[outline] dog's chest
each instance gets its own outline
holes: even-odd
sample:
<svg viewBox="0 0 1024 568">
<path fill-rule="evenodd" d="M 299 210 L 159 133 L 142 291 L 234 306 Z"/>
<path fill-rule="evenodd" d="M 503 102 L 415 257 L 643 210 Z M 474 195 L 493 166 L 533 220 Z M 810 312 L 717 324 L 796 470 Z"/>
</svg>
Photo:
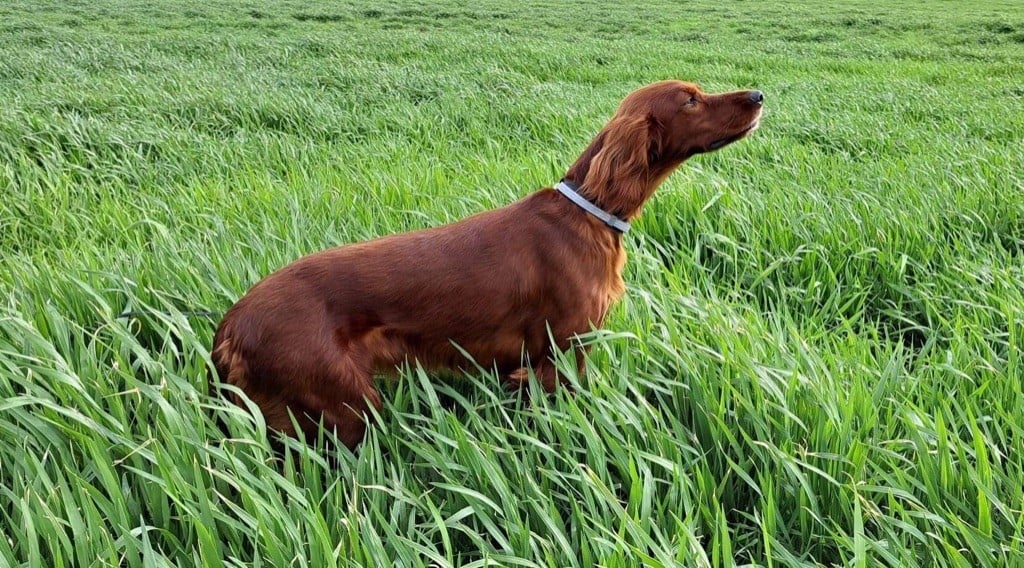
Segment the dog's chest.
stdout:
<svg viewBox="0 0 1024 568">
<path fill-rule="evenodd" d="M 593 290 L 594 312 L 590 317 L 592 322 L 598 326 L 602 325 L 610 307 L 624 295 L 626 289 L 622 274 L 626 261 L 626 251 L 621 245 L 615 248 L 614 254 L 610 255 L 604 266 L 603 273 Z"/>
</svg>

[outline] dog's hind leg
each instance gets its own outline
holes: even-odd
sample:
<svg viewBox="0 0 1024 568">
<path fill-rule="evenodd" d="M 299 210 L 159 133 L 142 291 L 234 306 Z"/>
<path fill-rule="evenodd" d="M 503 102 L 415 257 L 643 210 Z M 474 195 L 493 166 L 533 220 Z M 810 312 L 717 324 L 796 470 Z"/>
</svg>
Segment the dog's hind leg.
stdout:
<svg viewBox="0 0 1024 568">
<path fill-rule="evenodd" d="M 315 440 L 321 420 L 325 431 L 333 432 L 342 443 L 350 449 L 354 449 L 364 439 L 371 408 L 380 409 L 381 400 L 378 392 L 374 386 L 371 366 L 353 353 L 346 353 L 333 367 L 331 373 L 321 379 L 313 390 L 297 398 L 295 406 L 303 410 L 305 414 L 299 422 L 308 440 Z"/>
</svg>

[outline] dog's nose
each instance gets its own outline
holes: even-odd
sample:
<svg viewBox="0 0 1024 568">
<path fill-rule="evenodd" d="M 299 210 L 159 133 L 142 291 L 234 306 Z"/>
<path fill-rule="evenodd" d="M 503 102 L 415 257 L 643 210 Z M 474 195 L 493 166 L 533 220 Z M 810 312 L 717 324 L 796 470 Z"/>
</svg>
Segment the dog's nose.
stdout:
<svg viewBox="0 0 1024 568">
<path fill-rule="evenodd" d="M 750 101 L 756 105 L 760 106 L 763 104 L 764 96 L 762 92 L 758 90 L 750 91 L 749 97 Z"/>
</svg>

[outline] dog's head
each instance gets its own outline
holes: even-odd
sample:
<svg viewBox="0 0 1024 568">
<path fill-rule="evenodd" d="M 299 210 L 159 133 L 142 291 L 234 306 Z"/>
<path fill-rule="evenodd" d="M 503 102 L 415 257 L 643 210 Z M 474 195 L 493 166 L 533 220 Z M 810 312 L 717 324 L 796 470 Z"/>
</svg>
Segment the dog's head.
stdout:
<svg viewBox="0 0 1024 568">
<path fill-rule="evenodd" d="M 635 136 L 647 139 L 646 156 L 647 165 L 653 169 L 667 165 L 673 166 L 695 154 L 714 151 L 742 138 L 757 128 L 761 114 L 764 97 L 761 91 L 739 91 L 717 94 L 704 93 L 697 85 L 680 81 L 663 81 L 646 86 L 633 92 L 623 100 L 610 124 L 618 124 L 621 128 L 635 130 Z"/>
<path fill-rule="evenodd" d="M 764 97 L 760 91 L 738 91 L 719 94 L 704 93 L 694 84 L 674 80 L 655 83 L 634 91 L 623 100 L 614 116 L 570 172 L 570 177 L 577 168 L 587 171 L 582 185 L 598 200 L 607 204 L 610 210 L 627 217 L 635 214 L 658 185 L 683 161 L 696 154 L 717 150 L 746 136 L 758 126 Z"/>
</svg>

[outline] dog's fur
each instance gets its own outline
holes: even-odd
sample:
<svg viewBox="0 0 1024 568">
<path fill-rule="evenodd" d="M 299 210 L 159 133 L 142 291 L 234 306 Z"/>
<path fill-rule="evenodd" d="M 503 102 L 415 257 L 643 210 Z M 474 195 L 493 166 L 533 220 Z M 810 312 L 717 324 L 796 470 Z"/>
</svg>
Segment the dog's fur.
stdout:
<svg viewBox="0 0 1024 568">
<path fill-rule="evenodd" d="M 551 357 L 553 348 L 567 350 L 575 336 L 601 326 L 610 305 L 625 292 L 621 274 L 626 259 L 622 236 L 549 187 L 509 205 L 447 225 L 335 248 L 303 257 L 261 280 L 225 314 L 214 339 L 212 357 L 221 380 L 238 387 L 260 407 L 269 427 L 294 435 L 291 411 L 306 434 L 314 434 L 320 421 L 352 449 L 364 438 L 368 405 L 381 406 L 372 375 L 414 359 L 426 368 L 457 368 L 467 363 L 456 344 L 483 366 L 496 368 L 510 385 L 522 384 L 532 371 L 548 392 L 559 382 Z M 591 203 L 623 219 L 634 218 L 662 181 L 687 158 L 739 140 L 756 127 L 761 113 L 760 93 L 749 91 L 705 95 L 693 84 L 667 80 L 644 87 L 626 97 L 611 120 L 564 175 Z"/>
</svg>

